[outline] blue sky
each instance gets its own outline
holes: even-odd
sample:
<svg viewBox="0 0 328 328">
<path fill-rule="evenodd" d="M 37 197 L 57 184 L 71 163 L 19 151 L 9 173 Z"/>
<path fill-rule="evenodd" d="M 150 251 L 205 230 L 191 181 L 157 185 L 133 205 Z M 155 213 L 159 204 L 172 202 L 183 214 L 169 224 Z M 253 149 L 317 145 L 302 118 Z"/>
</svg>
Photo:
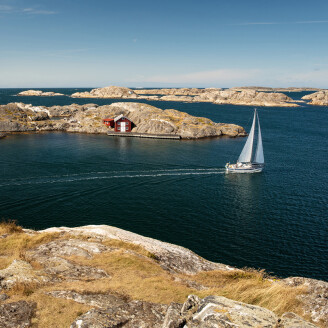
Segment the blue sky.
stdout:
<svg viewBox="0 0 328 328">
<path fill-rule="evenodd" d="M 131 1 L 127 0 L 64 0 L 49 1 L 45 0 L 0 0 L 0 87 L 97 87 L 115 85 L 135 87 L 166 86 L 226 87 L 252 85 L 280 87 L 295 86 L 307 86 L 328 88 L 328 0 L 297 1 L 291 0 L 250 0 L 220 1 L 168 0 L 164 1 L 148 0 Z"/>
</svg>

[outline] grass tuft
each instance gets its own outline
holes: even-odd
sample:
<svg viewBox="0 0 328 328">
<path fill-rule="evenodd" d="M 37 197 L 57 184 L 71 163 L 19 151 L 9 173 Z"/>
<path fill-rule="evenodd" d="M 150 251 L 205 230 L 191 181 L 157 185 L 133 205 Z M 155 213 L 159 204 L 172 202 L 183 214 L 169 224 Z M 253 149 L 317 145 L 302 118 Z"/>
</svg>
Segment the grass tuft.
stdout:
<svg viewBox="0 0 328 328">
<path fill-rule="evenodd" d="M 0 235 L 6 234 L 21 233 L 23 232 L 23 228 L 22 227 L 18 225 L 16 220 L 6 219 L 2 219 L 0 223 Z"/>
</svg>

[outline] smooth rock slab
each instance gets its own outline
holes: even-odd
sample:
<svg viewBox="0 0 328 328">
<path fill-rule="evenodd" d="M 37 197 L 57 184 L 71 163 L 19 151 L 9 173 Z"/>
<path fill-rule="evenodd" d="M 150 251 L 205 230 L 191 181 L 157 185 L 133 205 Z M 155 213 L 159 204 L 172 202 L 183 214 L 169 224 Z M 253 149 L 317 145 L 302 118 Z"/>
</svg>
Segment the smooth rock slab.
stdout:
<svg viewBox="0 0 328 328">
<path fill-rule="evenodd" d="M 86 258 L 92 258 L 93 254 L 98 254 L 103 252 L 111 250 L 111 248 L 105 246 L 100 243 L 91 242 L 75 239 L 68 240 L 56 240 L 39 246 L 28 252 L 29 255 L 36 259 L 41 257 L 64 256 L 80 256 Z"/>
<path fill-rule="evenodd" d="M 72 323 L 71 328 L 115 328 L 119 327 L 130 328 L 161 328 L 168 306 L 158 304 L 139 301 L 132 301 L 121 306 L 104 309 L 93 309 L 79 317 Z"/>
<path fill-rule="evenodd" d="M 8 303 L 0 306 L 0 328 L 23 328 L 31 326 L 31 319 L 35 313 L 36 307 L 36 303 L 23 301 L 17 301 L 19 302 Z"/>
<path fill-rule="evenodd" d="M 110 239 L 116 239 L 142 246 L 148 251 L 156 256 L 159 263 L 163 268 L 173 272 L 176 272 L 190 274 L 195 274 L 202 271 L 219 270 L 231 271 L 235 269 L 227 265 L 211 262 L 202 258 L 188 249 L 182 247 L 139 235 L 125 230 L 110 226 L 104 225 L 88 225 L 90 226 L 85 226 L 73 228 L 64 227 L 58 228 L 50 228 L 43 231 L 51 233 L 56 232 L 65 232 L 75 234 L 83 234 L 83 235 L 97 238 Z"/>
<path fill-rule="evenodd" d="M 118 306 L 122 305 L 126 303 L 123 299 L 111 294 L 81 294 L 76 292 L 70 291 L 54 291 L 46 293 L 46 294 L 56 298 L 60 298 L 73 300 L 78 303 L 85 304 L 98 307 L 103 308 L 114 306 Z"/>
<path fill-rule="evenodd" d="M 42 272 L 33 270 L 32 266 L 28 263 L 24 261 L 20 260 L 14 260 L 8 267 L 0 271 L 0 288 L 10 289 L 14 285 L 17 283 L 38 283 L 45 282 L 49 281 L 48 277 Z"/>
<path fill-rule="evenodd" d="M 197 301 L 193 303 L 191 308 L 187 307 L 186 310 L 193 312 L 190 318 L 188 318 L 187 323 L 184 327 L 187 328 L 233 328 L 239 327 L 256 328 L 260 327 L 265 328 L 275 328 L 279 318 L 271 311 L 261 307 L 247 304 L 235 301 L 219 296 L 209 296 L 200 301 L 199 305 L 197 305 Z"/>
</svg>

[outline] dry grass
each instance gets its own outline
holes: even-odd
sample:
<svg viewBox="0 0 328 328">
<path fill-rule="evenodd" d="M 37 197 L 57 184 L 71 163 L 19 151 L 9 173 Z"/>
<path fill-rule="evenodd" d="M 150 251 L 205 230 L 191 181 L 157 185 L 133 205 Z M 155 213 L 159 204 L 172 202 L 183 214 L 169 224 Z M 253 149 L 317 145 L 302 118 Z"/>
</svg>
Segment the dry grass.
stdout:
<svg viewBox="0 0 328 328">
<path fill-rule="evenodd" d="M 218 271 L 202 272 L 190 278 L 210 289 L 205 292 L 201 292 L 201 296 L 210 295 L 220 295 L 234 300 L 267 308 L 279 315 L 283 314 L 285 312 L 295 312 L 302 316 L 303 312 L 301 303 L 297 298 L 298 295 L 306 293 L 306 291 L 302 288 L 289 287 L 280 282 L 276 279 L 266 279 L 266 275 L 264 271 L 250 270 L 252 271 L 234 271 L 230 272 L 222 271 Z"/>
<path fill-rule="evenodd" d="M 54 284 L 42 285 L 38 284 L 18 284 L 8 292 L 11 296 L 10 301 L 23 299 L 37 302 L 37 311 L 36 316 L 33 320 L 34 327 L 65 327 L 70 325 L 78 315 L 86 312 L 91 307 L 68 300 L 58 299 L 45 295 L 44 292 L 52 290 L 69 290 L 84 294 L 93 293 L 116 294 L 127 299 L 137 299 L 151 302 L 167 304 L 174 302 L 183 303 L 189 294 L 195 294 L 202 298 L 211 295 L 221 295 L 237 301 L 264 307 L 273 311 L 278 315 L 291 311 L 303 316 L 303 310 L 296 296 L 306 293 L 304 289 L 287 286 L 273 278 L 269 279 L 264 271 L 249 270 L 221 271 L 214 271 L 204 272 L 191 276 L 181 274 L 173 275 L 161 268 L 156 257 L 141 246 L 119 240 L 107 240 L 102 243 L 115 249 L 112 251 L 94 255 L 91 259 L 75 256 L 68 259 L 76 263 L 100 268 L 106 271 L 111 277 L 89 281 L 66 281 Z M 0 238 L 0 269 L 7 267 L 15 259 L 26 259 L 25 252 L 34 247 L 58 239 L 69 239 L 76 238 L 84 240 L 95 241 L 90 237 L 58 233 L 43 233 L 27 234 L 13 221 L 0 222 L 0 234 L 8 234 L 5 238 Z M 186 285 L 186 279 L 208 288 L 200 291 Z M 34 269 L 41 270 L 42 266 L 37 262 L 30 262 Z"/>
<path fill-rule="evenodd" d="M 127 250 L 131 250 L 135 252 L 141 254 L 139 255 L 149 256 L 150 253 L 143 248 L 142 246 L 127 242 L 117 239 L 109 239 L 102 242 L 102 244 L 103 244 L 110 247 L 118 248 Z"/>
<path fill-rule="evenodd" d="M 16 294 L 11 296 L 6 302 L 16 302 L 23 299 L 29 302 L 36 302 L 37 304 L 35 316 L 32 319 L 32 328 L 36 328 L 45 327 L 50 328 L 69 327 L 76 318 L 91 309 L 92 307 L 87 305 L 78 303 L 72 300 L 68 300 L 56 298 L 45 294 L 43 289 L 34 290 L 34 291 L 28 295 L 24 295 Z"/>
<path fill-rule="evenodd" d="M 0 223 L 0 235 L 16 233 L 21 233 L 23 232 L 23 228 L 21 226 L 17 225 L 17 221 L 9 219 L 3 219 Z"/>
<path fill-rule="evenodd" d="M 106 285 L 105 290 L 112 291 L 126 295 L 132 299 L 137 299 L 151 302 L 167 304 L 171 302 L 184 302 L 187 296 L 195 291 L 185 286 L 185 284 L 175 281 L 173 276 L 166 271 L 162 269 L 158 263 L 150 258 L 140 257 L 133 254 L 128 254 L 121 250 L 112 252 L 104 253 L 95 256 L 91 259 L 87 259 L 75 256 L 69 259 L 79 264 L 92 266 L 100 268 L 106 271 L 112 277 Z M 102 289 L 102 283 L 100 280 L 91 284 L 98 289 Z M 90 288 L 90 285 L 85 287 Z"/>
</svg>

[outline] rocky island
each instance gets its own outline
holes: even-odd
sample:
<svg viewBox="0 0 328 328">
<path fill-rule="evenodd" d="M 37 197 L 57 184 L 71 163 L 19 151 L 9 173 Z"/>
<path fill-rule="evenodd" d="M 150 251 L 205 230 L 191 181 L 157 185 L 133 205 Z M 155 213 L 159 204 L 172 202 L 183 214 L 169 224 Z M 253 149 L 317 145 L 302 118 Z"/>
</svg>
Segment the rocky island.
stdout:
<svg viewBox="0 0 328 328">
<path fill-rule="evenodd" d="M 143 133 L 166 134 L 178 135 L 185 139 L 224 136 L 234 137 L 247 135 L 243 128 L 234 124 L 216 123 L 206 118 L 192 116 L 186 113 L 171 109 L 162 110 L 156 107 L 141 103 L 125 102 L 120 102 L 109 105 L 99 106 L 95 104 L 60 106 L 44 107 L 46 106 L 33 106 L 28 104 L 18 103 L 12 103 L 0 106 L 0 132 L 56 131 L 92 133 L 108 133 L 108 127 L 103 123 L 103 119 L 109 117 L 113 118 L 122 114 L 132 120 L 134 124 L 132 132 Z M 56 121 L 52 117 L 57 117 Z"/>
<path fill-rule="evenodd" d="M 223 89 L 219 88 L 207 88 L 203 89 L 195 88 L 164 88 L 162 89 L 137 89 L 133 91 L 137 94 L 156 95 L 175 95 L 190 96 L 197 95 L 201 94 L 205 92 L 215 91 L 219 91 Z"/>
<path fill-rule="evenodd" d="M 64 96 L 64 94 L 52 92 L 44 92 L 40 90 L 25 90 L 27 91 L 23 91 L 17 94 L 19 96 Z"/>
<path fill-rule="evenodd" d="M 304 87 L 296 87 L 276 88 L 268 87 L 250 86 L 246 86 L 244 87 L 234 87 L 229 89 L 231 90 L 240 91 L 247 90 L 251 90 L 269 92 L 294 92 L 313 91 L 317 91 L 322 90 L 318 88 Z"/>
<path fill-rule="evenodd" d="M 208 261 L 200 257 L 188 249 L 106 225 L 96 225 L 73 228 L 51 228 L 41 231 L 24 229 L 10 221 L 0 223 L 0 327 L 30 327 L 113 328 L 117 327 L 138 328 L 191 328 L 233 327 L 248 328 L 252 327 L 283 328 L 300 327 L 304 328 L 327 327 L 328 321 L 328 282 L 298 277 L 280 279 L 268 276 L 263 271 L 238 269 L 227 265 Z"/>
<path fill-rule="evenodd" d="M 253 90 L 244 90 L 240 92 L 233 90 L 225 90 L 221 91 L 214 91 L 206 92 L 194 97 L 193 101 L 206 102 L 212 102 L 215 104 L 228 104 L 237 105 L 258 106 L 281 107 L 298 107 L 299 105 L 295 104 L 293 99 L 289 97 L 282 93 L 274 93 L 260 92 Z"/>
<path fill-rule="evenodd" d="M 282 93 L 277 93 L 259 92 L 255 90 L 244 90 L 240 91 L 234 90 L 223 90 L 219 88 L 210 88 L 204 89 L 188 88 L 156 89 L 143 89 L 133 90 L 128 88 L 111 86 L 109 87 L 94 89 L 89 92 L 75 93 L 70 96 L 74 98 L 113 98 L 140 99 L 166 101 L 200 102 L 210 102 L 216 104 L 229 104 L 236 105 L 259 106 L 284 107 L 295 107 L 300 106 L 295 103 L 293 99 Z"/>
<path fill-rule="evenodd" d="M 324 106 L 328 106 L 328 90 L 322 90 L 302 97 L 303 100 L 310 100 L 309 103 L 309 104 L 313 105 Z"/>
</svg>

